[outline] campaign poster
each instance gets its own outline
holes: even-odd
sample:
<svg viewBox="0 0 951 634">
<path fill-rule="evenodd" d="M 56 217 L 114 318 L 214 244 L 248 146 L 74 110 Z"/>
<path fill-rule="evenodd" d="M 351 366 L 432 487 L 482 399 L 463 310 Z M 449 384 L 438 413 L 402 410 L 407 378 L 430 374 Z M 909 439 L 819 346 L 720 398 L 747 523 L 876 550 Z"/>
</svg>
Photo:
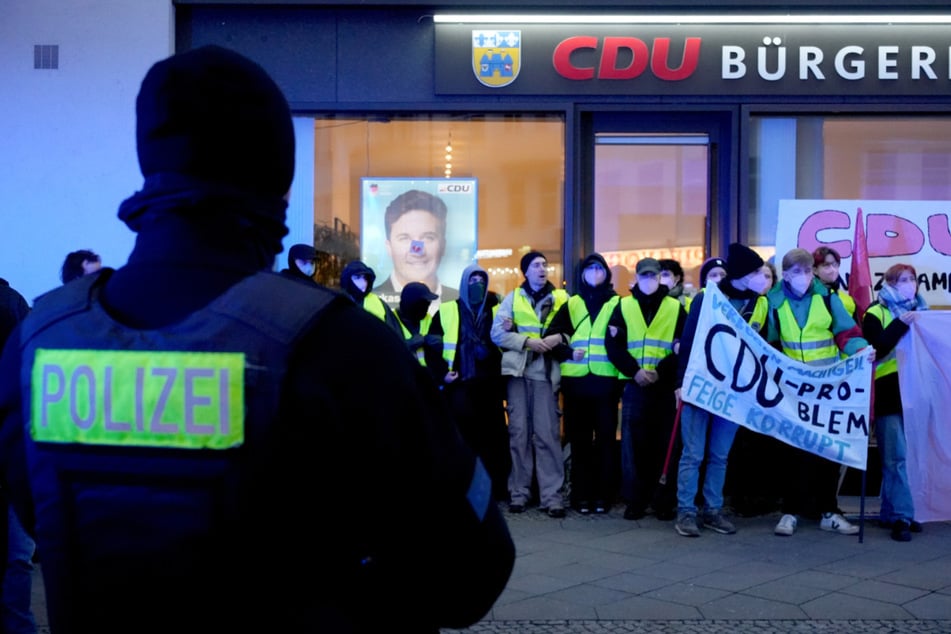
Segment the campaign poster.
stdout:
<svg viewBox="0 0 951 634">
<path fill-rule="evenodd" d="M 881 286 L 885 271 L 894 264 L 907 263 L 915 267 L 918 274 L 919 290 L 930 306 L 951 307 L 951 201 L 842 200 L 781 200 L 779 204 L 775 264 L 780 269 L 783 255 L 794 247 L 802 248 L 810 252 L 822 245 L 834 248 L 841 255 L 840 275 L 848 286 L 857 212 L 862 210 L 872 285 L 876 295 Z"/>
<path fill-rule="evenodd" d="M 361 181 L 361 259 L 377 274 L 374 291 L 393 307 L 399 304 L 399 288 L 411 281 L 422 281 L 444 301 L 458 298 L 458 287 L 464 269 L 473 263 L 477 247 L 477 178 L 419 178 L 363 177 Z M 407 214 L 409 208 L 427 213 Z"/>
</svg>

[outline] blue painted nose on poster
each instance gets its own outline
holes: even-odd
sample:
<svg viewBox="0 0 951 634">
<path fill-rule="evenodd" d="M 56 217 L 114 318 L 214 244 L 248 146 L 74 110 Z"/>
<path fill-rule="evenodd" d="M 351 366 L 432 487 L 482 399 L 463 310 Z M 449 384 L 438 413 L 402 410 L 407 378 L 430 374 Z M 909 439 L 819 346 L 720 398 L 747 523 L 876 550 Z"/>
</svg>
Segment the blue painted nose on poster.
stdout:
<svg viewBox="0 0 951 634">
<path fill-rule="evenodd" d="M 419 240 L 412 240 L 410 247 L 410 253 L 416 255 L 422 255 L 424 252 L 424 242 Z"/>
</svg>

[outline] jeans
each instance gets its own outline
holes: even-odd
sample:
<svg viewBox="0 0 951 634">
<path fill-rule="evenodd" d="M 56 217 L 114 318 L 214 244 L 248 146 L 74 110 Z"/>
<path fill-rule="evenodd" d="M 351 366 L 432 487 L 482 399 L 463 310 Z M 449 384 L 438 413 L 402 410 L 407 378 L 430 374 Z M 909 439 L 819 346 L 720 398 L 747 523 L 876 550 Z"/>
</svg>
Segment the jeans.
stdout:
<svg viewBox="0 0 951 634">
<path fill-rule="evenodd" d="M 8 523 L 8 540 L 6 569 L 2 584 L 2 604 L 0 604 L 0 629 L 6 634 L 35 634 L 38 629 L 31 609 L 33 564 L 32 560 L 35 549 L 35 542 L 26 532 L 9 503 L 7 507 Z"/>
<path fill-rule="evenodd" d="M 723 505 L 723 488 L 726 476 L 728 456 L 738 429 L 736 424 L 688 403 L 684 403 L 680 420 L 683 448 L 679 466 L 677 496 L 679 513 L 697 513 L 695 502 L 699 479 L 700 468 L 706 454 L 707 461 L 703 487 L 704 511 L 719 511 Z"/>
<path fill-rule="evenodd" d="M 882 482 L 880 520 L 890 523 L 899 520 L 910 522 L 914 517 L 914 508 L 906 468 L 906 443 L 902 414 L 891 414 L 875 418 L 876 436 L 882 463 Z"/>
</svg>

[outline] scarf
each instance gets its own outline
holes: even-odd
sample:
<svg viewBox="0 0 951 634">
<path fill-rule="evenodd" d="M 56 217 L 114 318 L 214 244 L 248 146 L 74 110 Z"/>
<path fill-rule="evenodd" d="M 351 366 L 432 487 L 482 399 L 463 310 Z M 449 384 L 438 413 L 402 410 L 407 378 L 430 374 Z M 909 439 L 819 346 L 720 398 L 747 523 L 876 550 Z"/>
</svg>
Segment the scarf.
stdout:
<svg viewBox="0 0 951 634">
<path fill-rule="evenodd" d="M 886 283 L 882 285 L 878 295 L 878 301 L 890 311 L 894 318 L 899 318 L 907 312 L 918 310 L 928 310 L 928 305 L 920 293 L 916 294 L 915 298 L 909 300 L 900 296 L 896 288 Z"/>
</svg>

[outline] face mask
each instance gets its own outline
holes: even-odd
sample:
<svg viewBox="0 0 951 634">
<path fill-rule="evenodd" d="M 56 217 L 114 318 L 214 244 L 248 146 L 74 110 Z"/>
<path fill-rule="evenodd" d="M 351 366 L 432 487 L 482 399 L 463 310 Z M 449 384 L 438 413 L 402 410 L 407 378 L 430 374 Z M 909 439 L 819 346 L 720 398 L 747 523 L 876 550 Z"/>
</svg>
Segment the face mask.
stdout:
<svg viewBox="0 0 951 634">
<path fill-rule="evenodd" d="M 660 283 L 667 287 L 668 289 L 672 289 L 675 285 L 675 278 L 672 273 L 667 271 L 663 271 L 660 275 Z"/>
<path fill-rule="evenodd" d="M 801 275 L 793 276 L 788 281 L 791 288 L 800 296 L 805 295 L 807 291 L 810 287 L 813 281 L 814 277 L 812 274 L 803 274 Z"/>
<path fill-rule="evenodd" d="M 471 283 L 468 287 L 468 301 L 470 306 L 478 307 L 483 301 L 486 295 L 486 284 L 480 281 L 480 282 Z"/>
<path fill-rule="evenodd" d="M 368 280 L 364 276 L 360 275 L 351 276 L 351 280 L 353 284 L 361 293 L 366 293 L 368 286 Z"/>
<path fill-rule="evenodd" d="M 315 270 L 315 263 L 309 263 L 299 267 L 300 270 L 304 275 L 309 277 L 313 275 Z"/>
<path fill-rule="evenodd" d="M 585 269 L 583 275 L 586 284 L 592 287 L 597 287 L 603 282 L 606 277 L 605 271 L 599 266 L 593 266 Z"/>
<path fill-rule="evenodd" d="M 915 298 L 917 293 L 917 284 L 914 282 L 901 282 L 896 285 L 896 289 L 901 297 L 906 300 L 911 300 Z"/>
<path fill-rule="evenodd" d="M 765 293 L 769 285 L 769 281 L 767 277 L 760 272 L 756 272 L 748 280 L 748 289 L 753 292 L 760 294 Z"/>
<path fill-rule="evenodd" d="M 650 295 L 657 291 L 659 284 L 657 277 L 646 277 L 642 278 L 638 278 L 637 286 L 644 295 Z"/>
</svg>

